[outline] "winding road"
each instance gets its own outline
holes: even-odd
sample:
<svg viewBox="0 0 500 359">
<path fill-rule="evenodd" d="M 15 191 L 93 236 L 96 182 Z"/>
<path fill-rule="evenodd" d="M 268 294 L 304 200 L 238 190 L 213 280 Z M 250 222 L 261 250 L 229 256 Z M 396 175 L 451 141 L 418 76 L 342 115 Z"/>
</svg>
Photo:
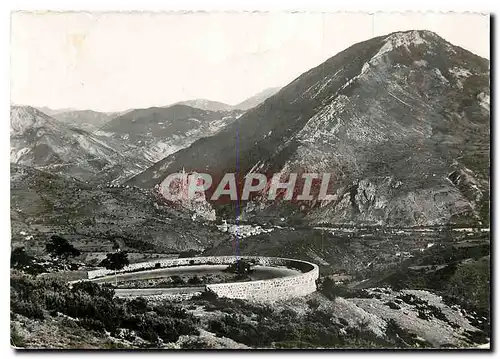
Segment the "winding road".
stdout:
<svg viewBox="0 0 500 359">
<path fill-rule="evenodd" d="M 133 281 L 164 278 L 176 275 L 197 275 L 214 274 L 221 273 L 228 265 L 203 265 L 184 266 L 167 268 L 153 269 L 135 272 L 121 273 L 117 274 L 115 280 L 115 275 L 110 275 L 90 280 L 97 283 L 113 283 L 117 280 L 122 281 Z M 156 288 L 127 288 L 115 289 L 115 294 L 119 297 L 151 296 L 156 295 L 168 294 L 172 295 L 177 294 L 189 294 L 205 291 L 205 286 L 198 286 L 196 287 Z M 259 280 L 291 276 L 301 273 L 296 270 L 284 267 L 258 266 L 253 267 L 253 272 L 248 276 L 253 280 Z"/>
</svg>

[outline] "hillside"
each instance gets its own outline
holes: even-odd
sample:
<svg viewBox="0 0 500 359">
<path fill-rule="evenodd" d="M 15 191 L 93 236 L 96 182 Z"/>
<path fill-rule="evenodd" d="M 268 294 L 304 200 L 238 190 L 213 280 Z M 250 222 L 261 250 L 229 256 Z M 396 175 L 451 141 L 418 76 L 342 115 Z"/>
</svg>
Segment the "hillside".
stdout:
<svg viewBox="0 0 500 359">
<path fill-rule="evenodd" d="M 167 107 L 156 107 L 132 110 L 115 118 L 103 126 L 96 134 L 104 140 L 113 139 L 123 144 L 124 153 L 136 157 L 140 157 L 148 161 L 155 162 L 189 145 L 198 139 L 212 135 L 225 126 L 233 122 L 240 114 L 239 112 L 217 112 L 200 109 L 184 105 L 174 105 Z"/>
<path fill-rule="evenodd" d="M 143 160 L 125 156 L 110 144 L 83 130 L 69 127 L 64 124 L 32 107 L 26 106 L 12 106 L 11 111 L 10 144 L 11 148 L 11 162 L 26 166 L 30 166 L 50 172 L 73 177 L 85 181 L 105 181 L 122 180 L 139 171 L 148 164 Z"/>
<path fill-rule="evenodd" d="M 234 108 L 232 106 L 221 102 L 202 99 L 194 99 L 196 100 L 192 100 L 182 101 L 175 104 L 178 105 L 183 105 L 196 108 L 198 109 L 217 112 L 218 111 L 230 111 Z"/>
<path fill-rule="evenodd" d="M 264 173 L 283 173 L 282 181 L 291 172 L 310 172 L 331 173 L 329 193 L 335 195 L 333 200 L 303 202 L 299 205 L 275 201 L 262 202 L 255 206 L 246 204 L 243 218 L 299 216 L 309 223 L 358 223 L 409 226 L 445 223 L 487 223 L 489 219 L 489 146 L 490 131 L 489 86 L 489 61 L 447 42 L 430 31 L 406 31 L 379 37 L 353 45 L 297 78 L 259 106 L 248 111 L 235 122 L 212 137 L 196 141 L 190 147 L 172 154 L 130 180 L 129 184 L 150 188 L 161 182 L 169 174 L 184 169 L 221 175 L 238 170 L 240 186 L 244 174 L 253 171 Z M 218 206 L 219 214 L 233 216 L 236 209 Z"/>
<path fill-rule="evenodd" d="M 281 89 L 278 87 L 272 87 L 274 88 L 269 88 L 262 91 L 237 104 L 232 107 L 240 110 L 245 111 L 257 106 L 276 93 Z"/>
<path fill-rule="evenodd" d="M 85 130 L 89 132 L 93 132 L 97 130 L 113 118 L 116 115 L 112 113 L 107 113 L 99 112 L 91 110 L 76 110 L 74 111 L 59 112 L 50 116 L 69 126 Z"/>
<path fill-rule="evenodd" d="M 135 188 L 120 188 L 87 184 L 74 179 L 69 179 L 27 167 L 11 164 L 11 215 L 12 245 L 21 244 L 32 252 L 43 251 L 45 243 L 52 234 L 63 235 L 83 252 L 109 251 L 116 240 L 120 241 L 123 247 L 131 251 L 169 253 L 192 249 L 205 249 L 218 241 L 228 238 L 212 225 L 205 225 L 191 221 L 191 213 L 172 206 L 152 192 Z"/>
</svg>

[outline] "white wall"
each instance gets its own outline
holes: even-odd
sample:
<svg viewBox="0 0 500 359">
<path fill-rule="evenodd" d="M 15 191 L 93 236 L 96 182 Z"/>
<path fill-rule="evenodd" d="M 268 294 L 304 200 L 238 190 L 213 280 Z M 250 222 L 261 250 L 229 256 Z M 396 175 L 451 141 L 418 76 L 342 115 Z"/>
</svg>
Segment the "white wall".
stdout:
<svg viewBox="0 0 500 359">
<path fill-rule="evenodd" d="M 240 257 L 247 260 L 254 259 L 258 265 L 275 266 L 282 266 L 293 267 L 300 266 L 305 272 L 292 276 L 254 281 L 233 283 L 211 284 L 206 286 L 207 290 L 215 292 L 218 296 L 223 297 L 262 301 L 270 301 L 286 299 L 309 294 L 316 291 L 316 280 L 319 276 L 319 269 L 317 265 L 309 262 L 294 259 L 267 257 L 249 257 Z M 205 264 L 233 264 L 236 260 L 235 256 L 219 256 L 215 257 L 200 257 L 173 259 L 164 259 L 156 261 L 130 264 L 117 273 L 129 272 L 140 269 L 150 269 L 155 268 L 155 263 L 160 263 L 161 268 Z M 88 278 L 91 279 L 113 274 L 113 270 L 101 269 L 88 272 Z"/>
</svg>

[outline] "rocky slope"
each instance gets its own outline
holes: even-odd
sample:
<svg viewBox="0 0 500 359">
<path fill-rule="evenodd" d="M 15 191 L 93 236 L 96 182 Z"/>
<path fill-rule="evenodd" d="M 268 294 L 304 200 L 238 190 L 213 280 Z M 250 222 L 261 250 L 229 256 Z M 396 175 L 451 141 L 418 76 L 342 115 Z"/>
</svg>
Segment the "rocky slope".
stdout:
<svg viewBox="0 0 500 359">
<path fill-rule="evenodd" d="M 109 142 L 105 142 L 93 135 L 81 129 L 71 128 L 34 108 L 27 106 L 12 106 L 11 111 L 10 143 L 11 147 L 11 162 L 77 178 L 84 181 L 104 181 L 123 180 L 136 173 L 146 166 L 148 162 L 143 160 L 123 155 Z"/>
<path fill-rule="evenodd" d="M 148 161 L 155 162 L 175 152 L 188 146 L 198 139 L 212 135 L 235 120 L 242 113 L 237 111 L 229 112 L 203 110 L 185 105 L 174 105 L 167 107 L 154 107 L 146 109 L 138 109 L 130 111 L 123 115 L 115 118 L 102 127 L 96 134 L 104 140 L 111 139 L 123 143 L 123 152 L 134 157 L 141 157 Z"/>
<path fill-rule="evenodd" d="M 244 218 L 264 216 L 279 217 L 300 216 L 307 222 L 383 224 L 408 226 L 447 223 L 489 222 L 489 142 L 490 128 L 489 61 L 451 44 L 430 31 L 406 31 L 379 37 L 354 45 L 300 76 L 261 105 L 248 111 L 235 122 L 210 138 L 197 141 L 187 148 L 169 156 L 130 180 L 130 184 L 150 188 L 162 181 L 168 174 L 182 169 L 219 174 L 239 171 L 239 184 L 247 172 L 273 173 L 281 172 L 283 181 L 290 172 L 331 172 L 329 193 L 334 195 L 334 200 L 301 202 L 297 204 L 271 201 L 246 206 Z"/>
</svg>

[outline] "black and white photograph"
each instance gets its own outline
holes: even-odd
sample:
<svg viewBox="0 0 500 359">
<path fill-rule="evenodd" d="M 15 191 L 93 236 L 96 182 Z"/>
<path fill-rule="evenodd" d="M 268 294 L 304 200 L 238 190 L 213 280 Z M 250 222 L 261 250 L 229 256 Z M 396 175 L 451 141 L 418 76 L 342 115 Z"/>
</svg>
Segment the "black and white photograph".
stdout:
<svg viewBox="0 0 500 359">
<path fill-rule="evenodd" d="M 490 45 L 493 20 L 489 13 L 467 12 L 175 11 L 18 11 L 10 12 L 10 344 L 15 351 L 72 349 L 197 351 L 270 349 L 275 350 L 491 350 L 490 178 L 491 174 Z"/>
</svg>

